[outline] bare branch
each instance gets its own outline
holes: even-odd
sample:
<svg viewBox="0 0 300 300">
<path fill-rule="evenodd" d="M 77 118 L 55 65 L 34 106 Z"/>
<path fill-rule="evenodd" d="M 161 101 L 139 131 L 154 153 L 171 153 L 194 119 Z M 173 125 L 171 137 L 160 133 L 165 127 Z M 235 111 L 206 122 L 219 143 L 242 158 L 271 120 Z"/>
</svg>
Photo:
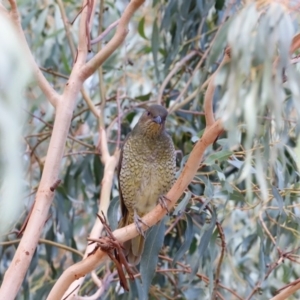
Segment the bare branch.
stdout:
<svg viewBox="0 0 300 300">
<path fill-rule="evenodd" d="M 98 120 L 99 116 L 100 118 L 100 114 L 93 102 L 91 98 L 89 96 L 84 88 L 81 89 L 81 93 L 83 97 L 83 98 L 87 104 L 89 109 L 90 109 L 90 110 Z"/>
<path fill-rule="evenodd" d="M 111 24 L 96 38 L 92 40 L 91 41 L 91 45 L 95 44 L 101 41 L 105 37 L 118 25 L 120 20 L 118 20 L 116 21 Z"/>
<path fill-rule="evenodd" d="M 72 54 L 73 59 L 73 63 L 75 61 L 76 57 L 76 50 L 72 37 L 70 29 L 70 24 L 67 18 L 64 6 L 62 0 L 58 0 L 58 4 L 62 18 L 69 46 L 70 49 Z M 81 92 L 83 98 L 87 104 L 90 110 L 94 115 L 97 118 L 99 118 L 99 114 L 94 104 L 90 98 L 84 87 L 82 87 Z"/>
<path fill-rule="evenodd" d="M 213 290 L 212 299 L 216 299 L 217 294 L 220 280 L 221 268 L 225 253 L 226 246 L 224 230 L 219 222 L 216 222 L 216 226 L 221 240 L 221 251 L 220 258 L 219 258 L 215 274 L 214 286 Z"/>
<path fill-rule="evenodd" d="M 22 49 L 27 57 L 32 67 L 33 72 L 38 84 L 40 88 L 51 104 L 55 107 L 60 98 L 59 94 L 55 91 L 44 76 L 36 62 L 32 54 L 25 37 L 24 32 L 22 28 L 16 2 L 15 0 L 10 0 L 9 2 L 11 6 L 10 18 L 14 25 L 19 36 L 20 43 L 22 44 Z"/>
<path fill-rule="evenodd" d="M 169 109 L 169 113 L 173 112 L 178 104 L 183 95 L 185 94 L 193 79 L 196 74 L 196 73 L 203 63 L 207 56 L 209 52 L 209 49 L 207 49 L 205 53 L 204 53 L 202 57 L 194 69 L 192 74 L 185 86 L 181 91 L 180 93 L 175 100 L 172 105 Z"/>
<path fill-rule="evenodd" d="M 210 78 L 204 99 L 204 107 L 206 123 L 206 126 L 211 126 L 215 121 L 213 109 L 213 99 L 215 88 L 215 79 L 216 75 L 225 63 L 226 63 L 230 60 L 230 56 L 229 49 L 227 52 L 226 50 L 223 59 L 221 63 L 215 72 Z"/>
<path fill-rule="evenodd" d="M 63 0 L 57 0 L 57 1 L 60 11 L 64 26 L 66 34 L 66 37 L 72 54 L 73 60 L 73 62 L 76 56 L 76 50 L 72 37 L 70 29 L 70 24 L 68 21 L 65 10 L 64 5 L 62 1 Z"/>
<path fill-rule="evenodd" d="M 126 36 L 128 31 L 127 27 L 130 20 L 135 11 L 144 3 L 144 0 L 131 0 L 120 19 L 116 32 L 114 36 L 103 49 L 96 54 L 94 58 L 93 58 L 82 67 L 81 72 L 81 76 L 83 80 L 87 79 L 88 77 L 92 75 L 103 62 L 122 44 Z"/>
</svg>

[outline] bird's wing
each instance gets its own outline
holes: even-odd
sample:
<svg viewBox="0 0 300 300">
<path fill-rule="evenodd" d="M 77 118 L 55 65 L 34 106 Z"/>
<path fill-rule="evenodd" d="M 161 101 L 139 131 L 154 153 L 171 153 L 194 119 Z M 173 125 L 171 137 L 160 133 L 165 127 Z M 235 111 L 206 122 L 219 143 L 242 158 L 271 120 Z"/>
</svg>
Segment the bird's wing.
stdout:
<svg viewBox="0 0 300 300">
<path fill-rule="evenodd" d="M 127 215 L 128 211 L 125 205 L 122 193 L 120 181 L 120 173 L 122 165 L 123 153 L 123 148 L 130 135 L 130 132 L 126 137 L 124 141 L 123 145 L 121 149 L 119 161 L 117 172 L 118 176 L 118 180 L 119 196 L 120 206 L 121 208 L 122 218 L 126 219 L 125 216 Z"/>
</svg>

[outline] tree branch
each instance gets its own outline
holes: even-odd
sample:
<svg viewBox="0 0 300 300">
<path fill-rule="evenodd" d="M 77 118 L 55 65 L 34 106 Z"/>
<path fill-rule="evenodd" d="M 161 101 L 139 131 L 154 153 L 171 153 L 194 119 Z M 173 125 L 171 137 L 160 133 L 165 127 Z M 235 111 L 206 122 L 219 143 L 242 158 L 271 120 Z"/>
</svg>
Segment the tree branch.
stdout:
<svg viewBox="0 0 300 300">
<path fill-rule="evenodd" d="M 289 284 L 289 286 L 281 291 L 279 294 L 270 299 L 271 300 L 282 300 L 289 299 L 287 298 L 296 292 L 296 291 L 300 289 L 300 284 L 299 279 L 298 279 L 293 282 Z"/>
<path fill-rule="evenodd" d="M 96 44 L 105 38 L 119 23 L 119 20 L 116 21 L 111 24 L 100 34 L 99 35 L 98 37 L 92 40 L 91 41 L 91 45 Z M 99 24 L 100 26 L 103 24 Z"/>
<path fill-rule="evenodd" d="M 197 54 L 199 54 L 199 52 L 195 50 L 192 51 L 184 57 L 178 62 L 175 65 L 165 79 L 160 87 L 157 99 L 157 103 L 160 104 L 161 104 L 163 96 L 163 93 L 168 83 L 172 78 L 179 68 L 180 68 L 184 65 L 192 58 Z"/>
<path fill-rule="evenodd" d="M 210 77 L 207 89 L 205 94 L 204 101 L 204 109 L 206 122 L 206 126 L 211 126 L 215 121 L 213 109 L 213 99 L 215 88 L 215 79 L 216 75 L 223 66 L 226 63 L 230 61 L 230 51 L 227 49 L 222 60 L 222 61 L 217 69 L 214 74 Z"/>
<path fill-rule="evenodd" d="M 71 53 L 72 53 L 73 61 L 74 62 L 76 58 L 76 50 L 72 37 L 68 20 L 62 0 L 57 0 L 64 26 L 67 39 Z M 83 98 L 87 104 L 90 110 L 98 120 L 99 117 L 99 113 L 94 104 L 90 98 L 84 87 L 82 87 L 81 92 Z"/>
<path fill-rule="evenodd" d="M 133 0 L 129 2 L 129 3 L 120 19 L 115 35 L 113 37 L 104 48 L 100 51 L 88 62 L 83 66 L 81 70 L 81 75 L 83 81 L 93 74 L 102 63 L 122 44 L 128 32 L 127 26 L 131 18 L 134 13 L 144 2 L 144 0 Z"/>
<path fill-rule="evenodd" d="M 21 43 L 23 47 L 22 48 L 30 63 L 35 77 L 40 88 L 51 104 L 55 107 L 57 103 L 60 99 L 60 95 L 54 90 L 45 77 L 41 71 L 34 58 L 29 47 L 23 30 L 21 25 L 19 13 L 17 7 L 16 0 L 9 0 L 10 6 L 11 4 L 10 18 L 16 29 Z"/>
</svg>

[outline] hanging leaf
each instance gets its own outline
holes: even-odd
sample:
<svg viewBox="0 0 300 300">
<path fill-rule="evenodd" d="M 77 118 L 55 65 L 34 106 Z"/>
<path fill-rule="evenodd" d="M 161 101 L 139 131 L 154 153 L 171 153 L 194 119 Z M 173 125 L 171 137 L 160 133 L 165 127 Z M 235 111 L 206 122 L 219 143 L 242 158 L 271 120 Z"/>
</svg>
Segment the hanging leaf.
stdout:
<svg viewBox="0 0 300 300">
<path fill-rule="evenodd" d="M 138 31 L 141 36 L 145 39 L 147 40 L 147 36 L 146 38 L 144 31 L 145 17 L 142 17 L 140 21 L 139 22 L 138 27 Z"/>
<path fill-rule="evenodd" d="M 184 241 L 179 249 L 174 256 L 172 264 L 173 268 L 174 267 L 176 262 L 182 258 L 185 253 L 189 250 L 191 243 L 193 239 L 193 222 L 191 217 L 187 214 L 185 214 L 186 222 L 186 228 L 184 236 Z"/>
<path fill-rule="evenodd" d="M 142 282 L 142 291 L 139 290 L 139 299 L 146 300 L 148 299 L 148 293 L 156 268 L 158 260 L 158 256 L 163 244 L 164 238 L 165 228 L 164 221 L 163 219 L 160 223 L 152 227 L 148 230 L 145 243 L 144 251 L 141 258 L 140 266 L 140 270 Z"/>
<path fill-rule="evenodd" d="M 189 190 L 185 195 L 183 199 L 180 202 L 175 209 L 173 213 L 174 216 L 176 216 L 180 213 L 185 211 L 186 207 L 189 202 L 189 201 L 191 198 L 191 193 Z"/>
<path fill-rule="evenodd" d="M 214 153 L 210 154 L 204 161 L 203 164 L 210 165 L 214 164 L 215 162 L 216 161 L 221 162 L 226 160 L 232 155 L 232 151 L 225 150 L 221 150 L 221 151 Z"/>
<path fill-rule="evenodd" d="M 118 226 L 119 219 L 121 215 L 120 212 L 119 205 L 120 207 L 119 198 L 120 197 L 114 197 L 110 202 L 107 214 L 108 221 L 110 226 L 112 230 L 115 230 Z"/>
</svg>

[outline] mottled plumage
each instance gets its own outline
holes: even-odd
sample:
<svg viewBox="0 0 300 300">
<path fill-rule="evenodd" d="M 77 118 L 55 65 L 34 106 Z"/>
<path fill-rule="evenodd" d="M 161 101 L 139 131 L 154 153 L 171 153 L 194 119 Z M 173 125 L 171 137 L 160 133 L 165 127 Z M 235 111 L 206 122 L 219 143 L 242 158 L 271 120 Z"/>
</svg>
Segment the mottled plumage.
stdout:
<svg viewBox="0 0 300 300">
<path fill-rule="evenodd" d="M 175 149 L 171 137 L 165 132 L 165 122 L 167 115 L 167 110 L 163 107 L 159 105 L 154 105 L 150 106 L 144 106 L 146 110 L 130 134 L 126 137 L 120 158 L 119 177 L 119 184 L 122 219 L 120 220 L 119 227 L 123 227 L 131 223 L 135 222 L 137 228 L 141 235 L 125 243 L 125 251 L 129 262 L 133 264 L 138 264 L 144 247 L 144 240 L 143 233 L 140 228 L 139 219 L 152 210 L 157 205 L 158 201 L 163 201 L 162 196 L 168 192 L 175 180 L 176 162 Z"/>
</svg>

